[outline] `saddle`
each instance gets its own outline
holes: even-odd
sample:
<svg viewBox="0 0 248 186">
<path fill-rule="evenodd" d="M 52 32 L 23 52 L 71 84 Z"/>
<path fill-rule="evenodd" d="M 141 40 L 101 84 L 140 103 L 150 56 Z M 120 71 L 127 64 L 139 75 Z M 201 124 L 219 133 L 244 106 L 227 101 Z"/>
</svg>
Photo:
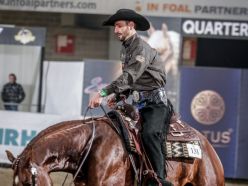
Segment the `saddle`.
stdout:
<svg viewBox="0 0 248 186">
<path fill-rule="evenodd" d="M 198 136 L 196 131 L 185 122 L 181 120 L 178 116 L 174 114 L 171 118 L 167 134 L 166 136 L 167 138 L 165 145 L 166 153 L 166 157 L 167 159 L 180 158 L 192 159 L 197 158 L 201 159 L 202 155 L 200 144 L 200 140 Z"/>
<path fill-rule="evenodd" d="M 114 128 L 123 140 L 125 147 L 129 154 L 130 159 L 135 173 L 135 179 L 136 183 L 140 182 L 142 179 L 146 184 L 148 180 L 152 180 L 159 185 L 161 185 L 161 183 L 153 169 L 142 143 L 139 131 L 140 131 L 142 125 L 139 121 L 139 113 L 134 106 L 125 103 L 121 106 L 116 107 L 116 109 L 109 112 L 108 116 L 114 124 Z M 173 115 L 171 118 L 168 130 L 166 143 L 164 143 L 165 152 L 165 160 L 173 159 L 177 160 L 186 158 L 191 161 L 195 158 L 201 158 L 201 151 L 200 146 L 199 139 L 195 130 L 194 130 L 188 125 L 185 122 L 181 121 L 177 115 Z M 134 154 L 139 155 L 134 159 L 138 160 L 135 164 L 133 155 Z"/>
<path fill-rule="evenodd" d="M 188 125 L 188 124 L 181 120 L 178 116 L 174 114 L 171 118 L 166 137 L 166 143 L 164 143 L 165 153 L 165 159 L 182 158 L 192 159 L 197 158 L 201 158 L 200 140 L 195 130 Z M 126 103 L 116 107 L 116 109 L 109 112 L 108 115 L 110 117 L 118 131 L 118 132 L 123 140 L 126 150 L 130 153 L 135 153 L 142 156 L 143 151 L 139 134 L 142 125 L 139 121 L 139 114 L 136 108 L 132 105 Z"/>
</svg>

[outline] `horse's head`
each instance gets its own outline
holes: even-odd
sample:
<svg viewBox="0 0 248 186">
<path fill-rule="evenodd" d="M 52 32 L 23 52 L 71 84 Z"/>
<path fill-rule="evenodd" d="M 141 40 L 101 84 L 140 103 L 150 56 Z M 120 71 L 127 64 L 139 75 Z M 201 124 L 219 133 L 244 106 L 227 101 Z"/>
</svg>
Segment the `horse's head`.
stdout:
<svg viewBox="0 0 248 186">
<path fill-rule="evenodd" d="M 150 46 L 158 51 L 160 55 L 164 55 L 162 54 L 170 52 L 171 48 L 170 38 L 168 36 L 168 29 L 166 25 L 167 24 L 162 24 L 162 29 L 160 30 L 155 30 L 155 28 L 151 25 L 150 29 L 147 31 L 148 35 L 148 37 L 146 37 L 142 36 L 142 37 Z"/>
<path fill-rule="evenodd" d="M 175 74 L 177 73 L 177 67 L 179 58 L 180 42 L 180 36 L 177 32 L 173 31 L 169 31 L 167 25 L 163 23 L 160 30 L 157 30 L 151 25 L 150 29 L 147 31 L 148 37 L 142 36 L 140 37 L 143 39 L 153 48 L 157 50 L 160 56 L 163 61 L 166 61 L 165 68 L 166 72 L 172 71 L 174 75 Z"/>
<path fill-rule="evenodd" d="M 12 168 L 14 172 L 13 177 L 13 186 L 31 186 L 38 185 L 36 186 L 43 185 L 49 186 L 53 184 L 52 183 L 50 178 L 47 172 L 44 168 L 38 166 L 34 163 L 31 162 L 29 157 L 21 156 L 20 156 L 16 158 L 14 156 L 10 151 L 6 151 L 7 156 L 10 161 L 12 164 Z"/>
</svg>

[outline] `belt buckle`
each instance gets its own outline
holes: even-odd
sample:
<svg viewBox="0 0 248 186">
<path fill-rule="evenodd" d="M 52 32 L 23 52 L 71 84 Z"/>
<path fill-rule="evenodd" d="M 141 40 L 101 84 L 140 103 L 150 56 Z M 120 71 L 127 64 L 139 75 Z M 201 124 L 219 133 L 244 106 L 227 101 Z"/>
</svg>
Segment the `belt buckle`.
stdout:
<svg viewBox="0 0 248 186">
<path fill-rule="evenodd" d="M 138 91 L 134 91 L 132 92 L 133 100 L 134 102 L 138 102 L 140 100 L 140 96 Z"/>
</svg>

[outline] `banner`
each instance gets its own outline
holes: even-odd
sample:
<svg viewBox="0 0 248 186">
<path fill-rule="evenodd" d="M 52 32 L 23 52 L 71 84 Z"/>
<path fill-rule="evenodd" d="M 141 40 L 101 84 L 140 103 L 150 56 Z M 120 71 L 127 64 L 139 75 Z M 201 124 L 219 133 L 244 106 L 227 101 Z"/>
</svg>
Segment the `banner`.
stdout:
<svg viewBox="0 0 248 186">
<path fill-rule="evenodd" d="M 136 0 L 138 1 L 130 0 L 108 0 L 107 2 L 102 0 L 58 0 L 0 0 L 0 9 L 5 10 L 12 10 L 35 11 L 53 12 L 70 13 L 80 13 L 103 14 L 111 14 L 115 13 L 118 9 L 122 8 L 126 8 L 133 9 L 145 15 L 149 16 L 182 17 L 198 18 L 221 19 L 243 20 L 247 20 L 248 10 L 248 4 L 247 0 L 211 0 L 205 1 L 193 0 L 189 1 L 175 0 Z"/>
<path fill-rule="evenodd" d="M 42 114 L 30 113 L 9 111 L 0 111 L 0 163 L 10 163 L 6 155 L 5 150 L 9 150 L 16 156 L 20 154 L 31 139 L 37 135 L 40 131 L 50 126 L 62 121 L 74 119 L 80 119 L 82 116 L 67 117 L 58 115 L 54 115 Z"/>
<path fill-rule="evenodd" d="M 237 150 L 239 133 L 238 122 L 239 114 L 238 110 L 239 104 L 239 99 L 241 83 L 241 70 L 237 69 L 203 68 L 181 68 L 180 97 L 180 112 L 182 119 L 189 123 L 193 127 L 200 131 L 204 135 L 205 135 L 216 150 L 224 167 L 225 173 L 225 177 L 233 177 L 235 176 L 237 161 Z"/>
<path fill-rule="evenodd" d="M 234 39 L 248 39 L 248 22 L 229 21 L 213 20 L 208 20 L 202 19 L 204 20 L 194 19 L 183 19 L 182 22 L 182 34 L 185 36 L 194 37 L 198 36 L 199 37 L 219 38 Z"/>
<path fill-rule="evenodd" d="M 84 71 L 83 99 L 82 115 L 84 115 L 84 113 L 89 103 L 89 98 L 116 79 L 122 72 L 121 66 L 121 62 L 119 61 L 114 61 L 89 59 L 85 59 L 84 62 L 85 62 Z M 102 108 L 96 108 L 90 112 L 88 112 L 88 116 L 93 115 L 104 115 L 104 112 L 100 109 Z M 105 98 L 102 105 L 106 105 L 106 99 Z M 107 107 L 104 109 L 108 109 Z"/>
<path fill-rule="evenodd" d="M 46 29 L 41 27 L 5 27 L 0 25 L 0 44 L 12 45 L 39 46 L 45 46 L 46 34 Z"/>
<path fill-rule="evenodd" d="M 142 13 L 146 15 L 153 16 L 162 16 L 177 17 L 200 18 L 217 19 L 215 18 L 222 19 L 245 20 L 245 18 L 248 14 L 248 2 L 245 0 L 234 1 L 230 0 L 224 1 L 226 0 L 211 0 L 205 1 L 193 0 L 189 1 L 175 0 L 146 0 L 142 1 L 136 1 L 136 10 L 138 10 Z"/>
<path fill-rule="evenodd" d="M 84 63 L 81 61 L 73 61 L 69 62 L 57 61 L 45 61 L 43 67 L 43 89 L 42 98 L 43 112 L 49 114 L 57 114 L 66 116 L 81 115 L 83 90 L 83 85 Z"/>
<path fill-rule="evenodd" d="M 239 126 L 238 124 L 239 131 L 239 135 L 237 145 L 238 152 L 236 160 L 237 160 L 235 177 L 237 178 L 248 179 L 248 173 L 247 169 L 248 165 L 248 148 L 247 150 L 248 144 L 247 134 L 248 128 L 248 124 L 247 126 L 248 120 L 248 93 L 248 69 L 242 69 L 241 85 L 241 89 L 239 98 L 240 102 L 239 107 Z"/>
</svg>

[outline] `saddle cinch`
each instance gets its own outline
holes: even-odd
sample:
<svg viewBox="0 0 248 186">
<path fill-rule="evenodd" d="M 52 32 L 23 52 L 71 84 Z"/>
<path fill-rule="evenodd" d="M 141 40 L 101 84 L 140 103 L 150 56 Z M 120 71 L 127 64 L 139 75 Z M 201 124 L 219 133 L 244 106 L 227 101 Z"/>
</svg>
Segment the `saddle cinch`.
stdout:
<svg viewBox="0 0 248 186">
<path fill-rule="evenodd" d="M 167 134 L 167 139 L 165 144 L 164 142 L 165 154 L 165 159 L 189 159 L 191 160 L 197 158 L 201 159 L 202 155 L 199 136 L 197 136 L 197 132 L 187 124 L 181 120 L 178 116 L 174 114 L 171 118 Z M 124 144 L 126 148 L 129 153 L 138 153 L 140 156 L 143 152 L 142 147 L 139 135 L 139 130 L 141 129 L 141 125 L 139 123 L 139 115 L 135 108 L 131 105 L 125 103 L 125 104 L 119 106 L 114 110 L 109 112 L 108 115 L 111 119 L 116 127 L 123 140 Z"/>
</svg>

